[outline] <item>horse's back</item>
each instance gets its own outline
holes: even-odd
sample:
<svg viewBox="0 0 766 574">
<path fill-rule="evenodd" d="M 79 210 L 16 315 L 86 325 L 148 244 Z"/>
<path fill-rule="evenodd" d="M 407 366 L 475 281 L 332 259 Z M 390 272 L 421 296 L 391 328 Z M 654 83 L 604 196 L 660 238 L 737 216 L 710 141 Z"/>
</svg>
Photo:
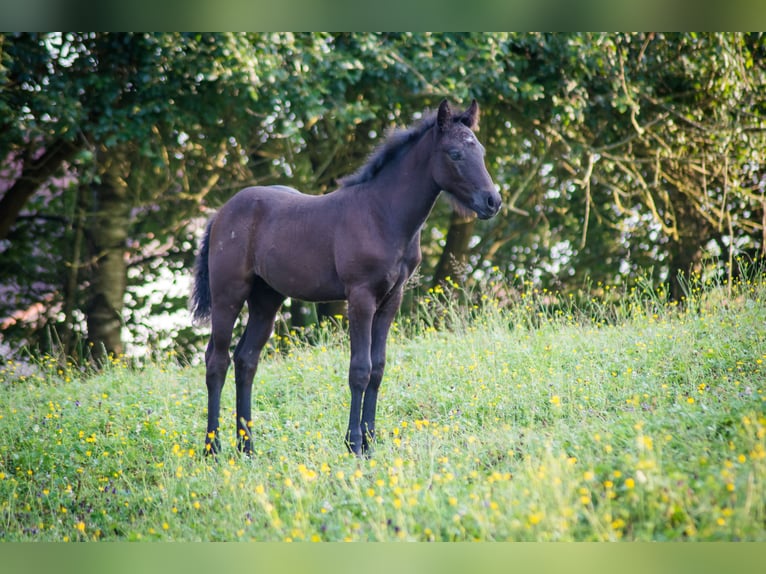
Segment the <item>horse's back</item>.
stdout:
<svg viewBox="0 0 766 574">
<path fill-rule="evenodd" d="M 280 185 L 274 185 L 270 186 L 267 186 L 268 189 L 272 189 L 278 191 L 290 193 L 295 194 L 299 194 L 303 193 L 294 188 L 288 186 Z"/>
<path fill-rule="evenodd" d="M 237 198 L 250 199 L 262 199 L 272 197 L 278 198 L 286 196 L 291 197 L 311 197 L 294 188 L 282 185 L 272 185 L 270 186 L 252 186 L 241 189 L 228 201 L 231 202 Z"/>
<path fill-rule="evenodd" d="M 283 209 L 288 211 L 307 200 L 311 200 L 312 196 L 303 193 L 291 187 L 280 185 L 272 186 L 251 186 L 242 189 L 229 199 L 219 211 L 219 215 L 232 219 L 250 219 L 259 215 L 265 215 L 271 211 Z"/>
</svg>

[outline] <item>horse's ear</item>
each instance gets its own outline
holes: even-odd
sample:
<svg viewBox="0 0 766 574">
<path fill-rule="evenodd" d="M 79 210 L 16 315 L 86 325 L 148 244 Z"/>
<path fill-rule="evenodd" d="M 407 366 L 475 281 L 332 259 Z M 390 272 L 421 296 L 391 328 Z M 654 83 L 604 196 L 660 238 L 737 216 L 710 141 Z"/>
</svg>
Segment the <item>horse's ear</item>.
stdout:
<svg viewBox="0 0 766 574">
<path fill-rule="evenodd" d="M 477 102 L 474 98 L 471 104 L 467 110 L 461 115 L 461 120 L 463 124 L 472 129 L 476 129 L 478 125 L 479 121 L 479 107 Z"/>
<path fill-rule="evenodd" d="M 450 106 L 447 100 L 443 99 L 438 109 L 437 118 L 437 124 L 440 130 L 444 131 L 450 127 L 452 122 L 452 114 Z"/>
</svg>

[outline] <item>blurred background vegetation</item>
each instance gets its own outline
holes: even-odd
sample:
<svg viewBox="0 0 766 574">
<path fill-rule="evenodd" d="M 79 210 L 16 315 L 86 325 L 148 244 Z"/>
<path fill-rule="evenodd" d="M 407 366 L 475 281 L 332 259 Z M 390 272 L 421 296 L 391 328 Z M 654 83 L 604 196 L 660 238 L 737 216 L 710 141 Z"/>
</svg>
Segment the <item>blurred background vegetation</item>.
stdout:
<svg viewBox="0 0 766 574">
<path fill-rule="evenodd" d="M 153 34 L 131 33 L 0 34 L 0 355 L 7 358 L 25 347 L 82 358 L 92 354 L 173 351 L 187 357 L 201 349 L 205 332 L 191 326 L 185 303 L 197 242 L 207 216 L 245 185 L 285 184 L 315 195 L 333 191 L 336 179 L 355 170 L 392 127 L 408 125 L 445 97 L 460 105 L 476 97 L 482 109 L 479 137 L 487 149 L 487 164 L 505 200 L 502 214 L 488 223 L 460 217 L 439 201 L 423 234 L 424 261 L 402 312 L 408 314 L 418 293 L 442 285 L 494 285 L 489 295 L 510 302 L 525 285 L 563 295 L 641 281 L 664 284 L 673 298 L 683 297 L 683 274 L 728 278 L 737 273 L 736 260 L 759 260 L 766 249 L 766 37 L 762 34 L 726 33 L 548 33 L 341 33 Z M 295 301 L 284 309 L 282 329 L 302 330 L 324 317 L 343 314 L 338 305 L 311 306 Z"/>
</svg>

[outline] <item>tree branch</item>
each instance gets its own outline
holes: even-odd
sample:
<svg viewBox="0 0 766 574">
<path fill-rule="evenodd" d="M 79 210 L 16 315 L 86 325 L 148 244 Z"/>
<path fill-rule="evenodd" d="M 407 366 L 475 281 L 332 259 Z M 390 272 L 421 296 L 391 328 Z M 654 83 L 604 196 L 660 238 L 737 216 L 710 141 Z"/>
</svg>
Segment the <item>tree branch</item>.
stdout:
<svg viewBox="0 0 766 574">
<path fill-rule="evenodd" d="M 20 175 L 13 184 L 5 193 L 0 201 L 0 239 L 7 238 L 22 209 L 29 199 L 45 181 L 49 179 L 61 166 L 64 162 L 68 161 L 79 151 L 81 146 L 77 143 L 59 140 L 45 150 L 40 158 L 27 165 L 26 162 Z"/>
</svg>

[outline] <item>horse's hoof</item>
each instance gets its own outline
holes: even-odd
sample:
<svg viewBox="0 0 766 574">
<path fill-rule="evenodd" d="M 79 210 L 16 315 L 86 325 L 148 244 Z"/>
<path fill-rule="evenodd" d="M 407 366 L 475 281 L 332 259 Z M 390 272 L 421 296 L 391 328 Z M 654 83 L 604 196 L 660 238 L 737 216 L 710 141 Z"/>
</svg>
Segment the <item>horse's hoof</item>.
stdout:
<svg viewBox="0 0 766 574">
<path fill-rule="evenodd" d="M 240 448 L 239 451 L 241 455 L 249 459 L 251 459 L 254 457 L 254 453 L 252 449 L 252 448 L 247 447 L 249 448 Z"/>
<path fill-rule="evenodd" d="M 349 453 L 361 458 L 362 454 L 362 448 L 354 443 L 347 440 L 343 442 L 345 442 L 346 447 Z"/>
<path fill-rule="evenodd" d="M 203 451 L 206 458 L 213 457 L 211 458 L 216 458 L 220 451 L 220 445 L 217 441 L 213 440 L 205 443 L 204 449 Z"/>
</svg>

